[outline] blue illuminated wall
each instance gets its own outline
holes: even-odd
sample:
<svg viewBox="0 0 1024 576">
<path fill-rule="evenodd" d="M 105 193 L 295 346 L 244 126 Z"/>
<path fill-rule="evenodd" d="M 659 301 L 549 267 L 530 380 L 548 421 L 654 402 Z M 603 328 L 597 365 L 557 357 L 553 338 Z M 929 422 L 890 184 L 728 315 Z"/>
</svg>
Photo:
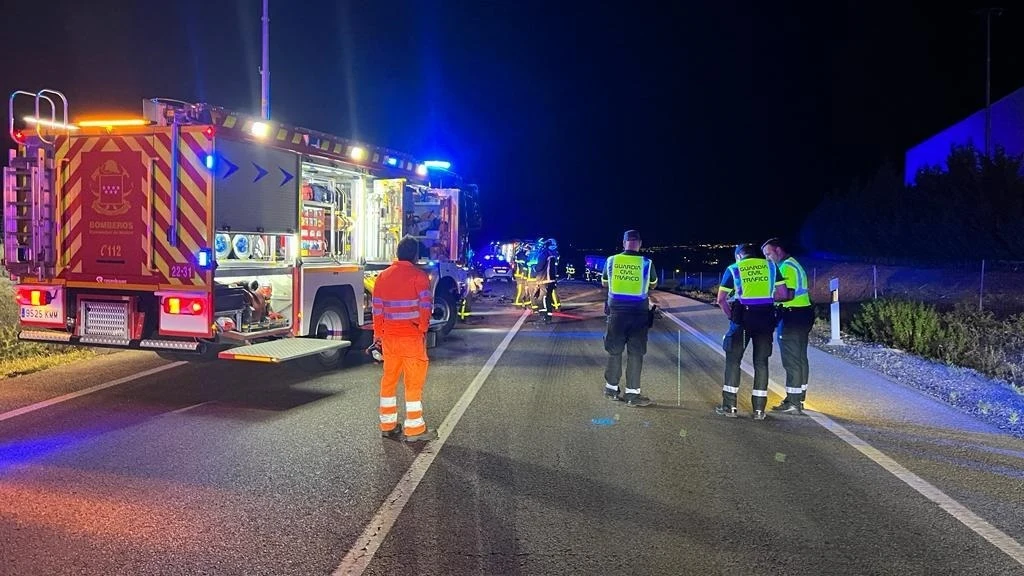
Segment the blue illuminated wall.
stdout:
<svg viewBox="0 0 1024 576">
<path fill-rule="evenodd" d="M 944 167 L 952 146 L 972 144 L 978 151 L 983 151 L 985 142 L 985 110 L 981 109 L 970 116 L 938 133 L 907 151 L 905 157 L 905 183 L 911 184 L 919 170 L 931 166 L 940 166 Z M 992 104 L 992 146 L 1002 146 L 1008 155 L 1017 155 L 1024 154 L 1024 87 Z"/>
</svg>

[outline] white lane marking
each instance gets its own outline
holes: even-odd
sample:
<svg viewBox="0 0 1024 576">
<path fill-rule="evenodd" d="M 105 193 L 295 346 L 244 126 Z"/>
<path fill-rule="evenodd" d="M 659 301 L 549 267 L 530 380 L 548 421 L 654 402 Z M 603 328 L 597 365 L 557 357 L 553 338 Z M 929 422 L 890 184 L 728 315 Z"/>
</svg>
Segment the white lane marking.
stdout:
<svg viewBox="0 0 1024 576">
<path fill-rule="evenodd" d="M 6 420 L 48 407 L 102 390 L 123 384 L 186 364 L 188 362 L 180 361 L 164 365 L 128 376 L 57 397 L 0 414 L 0 421 Z"/>
<path fill-rule="evenodd" d="M 180 414 L 202 406 L 214 403 L 216 401 L 205 401 L 207 402 L 196 403 L 198 404 L 188 406 L 165 413 L 167 414 Z"/>
<path fill-rule="evenodd" d="M 383 503 L 355 543 L 332 574 L 334 576 L 362 574 L 388 534 L 452 431 L 459 421 L 525 321 L 531 313 L 525 311 L 509 331 L 439 427 L 437 439 L 427 444 L 414 460 L 409 469 Z"/>
<path fill-rule="evenodd" d="M 910 471 L 885 454 L 823 414 L 815 411 L 805 413 L 826 429 L 876 463 L 925 497 L 938 505 L 957 520 L 1004 552 L 1020 564 L 1024 566 L 1024 546 L 980 517 L 936 487 Z M 692 327 L 672 314 L 666 312 L 665 316 L 724 357 L 725 353 L 721 346 L 715 343 Z M 777 394 L 784 398 L 786 394 L 784 388 L 769 378 L 769 387 Z M 752 365 L 744 361 L 743 370 L 753 377 Z M 805 404 L 806 409 L 813 410 L 810 404 Z"/>
</svg>

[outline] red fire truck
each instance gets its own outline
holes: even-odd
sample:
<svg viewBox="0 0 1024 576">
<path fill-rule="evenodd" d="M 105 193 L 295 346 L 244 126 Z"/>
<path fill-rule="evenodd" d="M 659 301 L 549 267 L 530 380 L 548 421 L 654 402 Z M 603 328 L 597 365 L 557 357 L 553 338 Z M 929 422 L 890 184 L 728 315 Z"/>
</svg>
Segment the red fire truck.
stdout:
<svg viewBox="0 0 1024 576">
<path fill-rule="evenodd" d="M 22 340 L 155 351 L 166 358 L 193 360 L 214 358 L 274 362 L 298 358 L 313 368 L 337 367 L 361 328 L 371 321 L 368 302 L 375 276 L 393 260 L 398 240 L 412 233 L 421 243 L 421 256 L 435 286 L 433 334 L 445 334 L 454 326 L 460 301 L 468 295 L 467 270 L 461 261 L 466 239 L 460 231 L 460 210 L 476 189 L 430 188 L 426 166 L 405 153 L 246 116 L 214 106 L 161 99 L 144 100 L 142 117 L 95 119 L 69 123 L 67 100 L 57 91 L 17 92 L 9 100 L 9 132 L 17 144 L 4 171 L 4 265 L 16 283 Z M 35 115 L 14 118 L 17 99 L 34 99 Z"/>
</svg>

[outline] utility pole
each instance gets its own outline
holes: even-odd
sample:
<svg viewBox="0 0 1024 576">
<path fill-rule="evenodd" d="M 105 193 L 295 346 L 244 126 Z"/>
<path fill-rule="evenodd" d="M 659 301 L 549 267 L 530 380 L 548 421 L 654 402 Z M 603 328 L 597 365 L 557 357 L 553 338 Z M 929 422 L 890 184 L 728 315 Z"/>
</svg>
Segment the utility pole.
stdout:
<svg viewBox="0 0 1024 576">
<path fill-rule="evenodd" d="M 269 57 L 269 0 L 263 0 L 262 33 L 262 63 L 260 71 L 261 77 L 261 114 L 263 120 L 269 120 L 270 116 L 270 80 Z"/>
<path fill-rule="evenodd" d="M 989 7 L 974 11 L 975 14 L 984 15 L 986 20 L 986 79 L 985 98 L 986 102 L 985 125 L 985 153 L 986 157 L 990 157 L 991 149 L 991 21 L 993 13 L 997 16 L 1002 15 L 1003 9 L 998 7 Z"/>
</svg>

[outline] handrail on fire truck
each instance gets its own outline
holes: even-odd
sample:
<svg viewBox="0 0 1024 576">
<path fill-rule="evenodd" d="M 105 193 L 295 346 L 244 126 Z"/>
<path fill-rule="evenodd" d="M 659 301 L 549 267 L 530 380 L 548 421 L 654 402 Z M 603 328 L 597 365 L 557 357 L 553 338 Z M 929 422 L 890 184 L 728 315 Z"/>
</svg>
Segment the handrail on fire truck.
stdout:
<svg viewBox="0 0 1024 576">
<path fill-rule="evenodd" d="M 63 104 L 63 121 L 62 126 L 67 130 L 69 129 L 68 118 L 69 108 L 67 98 L 60 92 L 55 90 L 43 88 L 36 94 L 35 107 L 35 116 L 37 120 L 40 119 L 39 100 L 44 99 L 50 103 L 51 107 L 51 126 L 56 120 L 56 111 L 54 101 L 43 94 L 46 93 L 53 94 L 60 98 Z M 43 135 L 41 129 L 38 133 L 39 139 L 50 146 L 56 141 L 56 136 L 51 140 L 47 140 Z"/>
<path fill-rule="evenodd" d="M 12 139 L 16 141 L 18 140 L 15 129 L 14 103 L 17 96 L 20 95 L 25 95 L 35 97 L 39 94 L 29 92 L 22 90 L 16 90 L 9 96 L 9 134 Z"/>
<path fill-rule="evenodd" d="M 50 104 L 51 110 L 51 115 L 49 123 L 50 127 L 57 127 L 56 104 L 54 100 L 44 94 L 52 94 L 57 96 L 63 104 L 63 123 L 58 124 L 68 130 L 69 107 L 67 99 L 60 91 L 44 88 L 35 93 L 22 90 L 16 90 L 10 95 L 8 108 L 9 134 L 13 140 L 17 141 L 15 126 L 14 104 L 17 95 L 26 95 L 34 98 L 34 117 L 37 122 L 41 120 L 40 111 L 40 101 L 44 100 Z M 47 145 L 52 145 L 55 140 L 47 140 L 40 129 L 37 133 L 40 140 Z M 40 126 L 46 125 L 40 121 Z"/>
</svg>

